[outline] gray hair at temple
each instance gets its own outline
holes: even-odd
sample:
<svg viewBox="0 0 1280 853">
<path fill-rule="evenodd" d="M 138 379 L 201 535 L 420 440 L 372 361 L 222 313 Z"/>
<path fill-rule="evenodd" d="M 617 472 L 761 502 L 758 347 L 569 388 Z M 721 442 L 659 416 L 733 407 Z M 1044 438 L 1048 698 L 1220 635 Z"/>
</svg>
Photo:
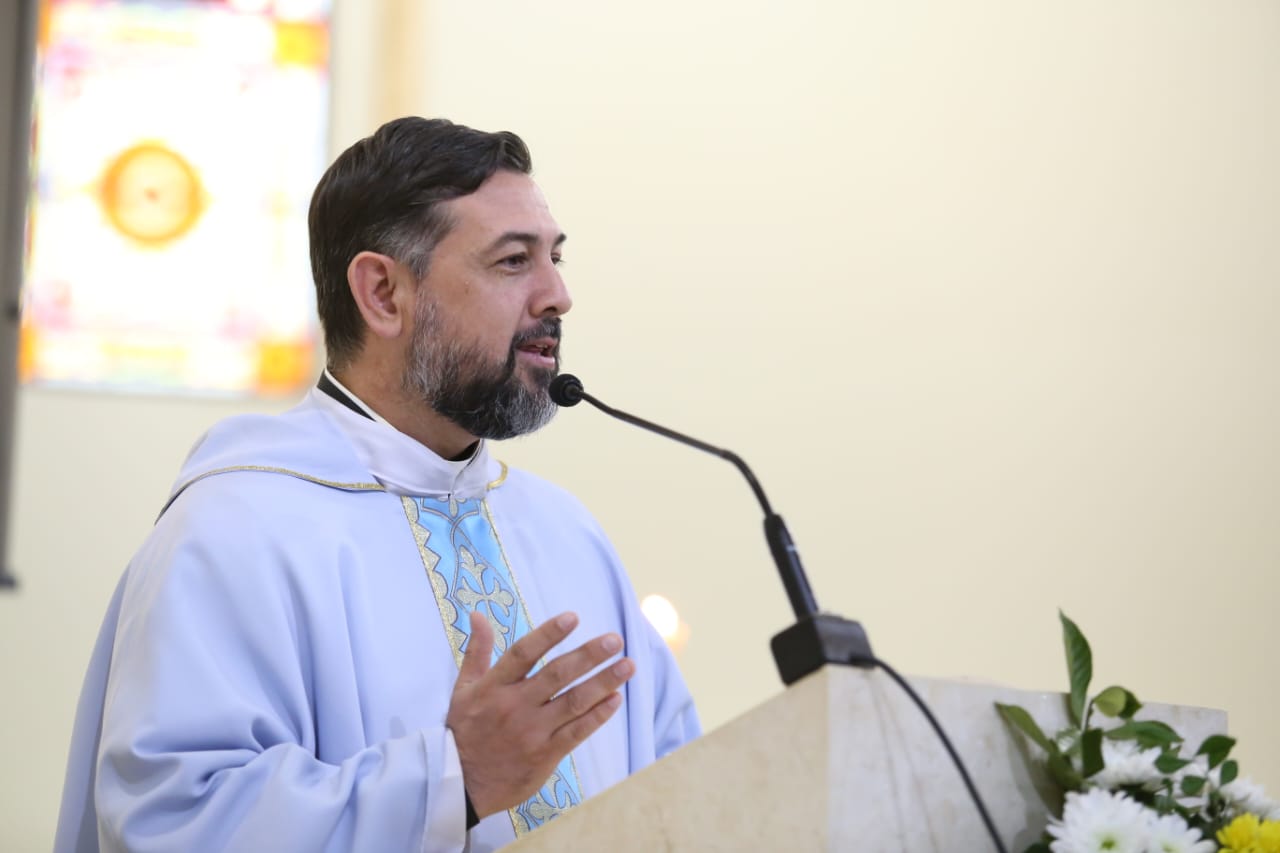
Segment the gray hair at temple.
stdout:
<svg viewBox="0 0 1280 853">
<path fill-rule="evenodd" d="M 420 281 L 428 272 L 431 252 L 453 225 L 442 203 L 475 192 L 486 180 L 501 169 L 528 174 L 533 170 L 530 153 L 524 142 L 512 132 L 483 132 L 441 119 L 407 117 L 391 121 L 344 151 L 321 177 L 312 197 L 308 218 L 311 263 L 329 368 L 342 368 L 361 350 L 364 323 L 348 287 L 347 270 L 352 259 L 362 251 L 374 251 L 392 257 L 409 267 Z"/>
</svg>

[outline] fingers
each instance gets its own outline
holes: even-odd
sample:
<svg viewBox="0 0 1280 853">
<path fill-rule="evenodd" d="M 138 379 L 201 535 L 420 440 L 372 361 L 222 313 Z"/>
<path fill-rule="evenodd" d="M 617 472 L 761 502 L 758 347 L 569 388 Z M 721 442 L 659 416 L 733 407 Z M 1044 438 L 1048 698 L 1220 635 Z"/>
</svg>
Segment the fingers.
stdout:
<svg viewBox="0 0 1280 853">
<path fill-rule="evenodd" d="M 610 633 L 596 638 L 553 660 L 528 679 L 531 690 L 540 701 L 546 701 L 577 679 L 622 650 L 622 639 L 616 634 Z"/>
<path fill-rule="evenodd" d="M 622 695 L 617 692 L 611 692 L 585 713 L 571 720 L 553 732 L 551 741 L 557 753 L 566 754 L 574 749 L 599 728 L 618 710 L 622 703 Z M 564 697 L 558 697 L 556 703 L 560 702 Z"/>
<path fill-rule="evenodd" d="M 511 646 L 493 667 L 494 676 L 502 683 L 512 683 L 522 680 L 543 657 L 572 631 L 579 621 L 574 613 L 563 613 L 531 631 Z"/>
<path fill-rule="evenodd" d="M 552 715 L 552 725 L 559 728 L 571 729 L 580 720 L 586 720 L 588 727 L 580 736 L 585 738 L 609 717 L 617 707 L 607 708 L 612 696 L 621 699 L 617 691 L 635 672 L 635 665 L 630 659 L 621 659 L 589 679 L 558 696 L 547 705 Z M 595 723 L 590 722 L 603 704 L 607 712 Z"/>
<path fill-rule="evenodd" d="M 472 611 L 470 615 L 470 635 L 466 651 L 459 667 L 458 682 L 469 683 L 479 679 L 489 670 L 494 641 L 493 630 L 487 619 L 478 611 Z"/>
<path fill-rule="evenodd" d="M 468 792 L 479 814 L 490 814 L 525 800 L 543 783 L 559 761 L 612 717 L 624 700 L 618 689 L 635 673 L 635 663 L 625 658 L 601 665 L 622 651 L 622 638 L 613 633 L 602 635 L 559 657 L 549 660 L 533 677 L 527 674 L 579 624 L 575 614 L 564 613 L 525 635 L 490 666 L 495 640 L 492 624 L 483 615 L 471 614 L 471 633 L 444 723 L 453 733 Z"/>
</svg>

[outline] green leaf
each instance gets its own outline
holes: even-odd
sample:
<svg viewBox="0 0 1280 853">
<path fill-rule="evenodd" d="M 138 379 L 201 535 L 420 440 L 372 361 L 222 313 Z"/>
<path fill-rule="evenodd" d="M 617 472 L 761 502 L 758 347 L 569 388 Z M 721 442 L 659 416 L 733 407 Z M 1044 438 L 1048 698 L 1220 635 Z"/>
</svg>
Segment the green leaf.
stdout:
<svg viewBox="0 0 1280 853">
<path fill-rule="evenodd" d="M 1106 731 L 1106 737 L 1115 740 L 1134 740 L 1144 748 L 1159 747 L 1163 748 L 1182 741 L 1182 737 L 1178 733 L 1166 724 L 1156 721 L 1130 721 L 1116 728 Z"/>
<path fill-rule="evenodd" d="M 1050 754 L 1046 762 L 1046 769 L 1052 779 L 1065 791 L 1072 791 L 1079 790 L 1083 785 L 1083 779 L 1081 775 L 1072 765 L 1069 759 L 1059 752 Z"/>
<path fill-rule="evenodd" d="M 1089 644 L 1076 625 L 1066 615 L 1059 611 L 1062 627 L 1067 666 L 1070 682 L 1070 709 L 1073 720 L 1076 724 L 1083 727 L 1085 722 L 1085 711 L 1088 687 L 1092 677 L 1092 659 Z"/>
<path fill-rule="evenodd" d="M 1181 791 L 1183 795 L 1190 796 L 1194 796 L 1199 794 L 1207 781 L 1204 777 L 1190 776 L 1182 778 L 1181 785 Z"/>
<path fill-rule="evenodd" d="M 1105 765 L 1102 753 L 1102 746 L 1103 732 L 1099 729 L 1088 729 L 1082 735 L 1082 775 L 1087 778 L 1102 770 Z"/>
<path fill-rule="evenodd" d="M 1042 731 L 1028 712 L 1019 706 L 995 703 L 997 709 L 1005 722 L 1020 731 L 1048 753 L 1054 754 L 1059 751 L 1057 747 Z"/>
<path fill-rule="evenodd" d="M 1111 686 L 1100 693 L 1093 699 L 1093 705 L 1103 714 L 1110 717 L 1118 717 L 1129 720 L 1142 706 L 1135 696 L 1125 688 L 1118 686 Z"/>
<path fill-rule="evenodd" d="M 1059 751 L 1069 755 L 1079 755 L 1080 751 L 1079 744 L 1079 740 L 1082 733 L 1080 729 L 1073 727 L 1067 727 L 1057 731 L 1053 739 Z"/>
<path fill-rule="evenodd" d="M 1051 848 L 1049 843 L 1044 841 L 1039 841 L 1029 846 L 1023 853 L 1051 853 Z"/>
<path fill-rule="evenodd" d="M 1220 784 L 1225 785 L 1235 780 L 1238 774 L 1238 765 L 1236 761 L 1232 759 L 1226 761 L 1221 765 L 1220 776 Z"/>
<path fill-rule="evenodd" d="M 1180 758 L 1176 752 L 1165 752 L 1155 761 L 1155 767 L 1163 774 L 1167 775 L 1175 772 L 1190 764 L 1189 760 Z"/>
<path fill-rule="evenodd" d="M 1236 743 L 1235 739 L 1222 735 L 1213 735 L 1206 739 L 1202 744 L 1196 754 L 1201 755 L 1206 755 L 1211 769 L 1224 761 L 1227 757 L 1231 749 Z"/>
</svg>

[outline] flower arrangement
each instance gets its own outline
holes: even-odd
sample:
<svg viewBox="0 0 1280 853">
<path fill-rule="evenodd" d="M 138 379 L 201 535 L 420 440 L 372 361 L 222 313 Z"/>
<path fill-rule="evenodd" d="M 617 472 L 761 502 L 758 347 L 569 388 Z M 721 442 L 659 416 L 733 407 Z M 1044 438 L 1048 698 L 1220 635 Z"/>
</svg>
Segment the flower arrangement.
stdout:
<svg viewBox="0 0 1280 853">
<path fill-rule="evenodd" d="M 1092 676 L 1092 654 L 1087 640 L 1070 619 L 1060 612 L 1070 687 L 1068 706 L 1069 726 L 1049 737 L 1023 707 L 996 703 L 1004 721 L 1031 741 L 1048 774 L 1065 794 L 1062 815 L 1052 817 L 1043 839 L 1026 849 L 1031 853 L 1280 853 L 1280 806 L 1266 798 L 1261 788 L 1239 774 L 1238 764 L 1228 756 L 1236 741 L 1224 735 L 1213 735 L 1188 754 L 1189 744 L 1171 727 L 1159 721 L 1137 719 L 1141 704 L 1130 690 L 1113 685 L 1090 697 L 1088 690 Z"/>
</svg>

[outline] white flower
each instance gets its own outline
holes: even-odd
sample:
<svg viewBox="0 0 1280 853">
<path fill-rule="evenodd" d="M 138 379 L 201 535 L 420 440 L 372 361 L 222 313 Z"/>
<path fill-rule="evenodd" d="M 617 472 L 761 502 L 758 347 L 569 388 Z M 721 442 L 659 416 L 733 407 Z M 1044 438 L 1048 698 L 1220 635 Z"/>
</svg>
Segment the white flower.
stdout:
<svg viewBox="0 0 1280 853">
<path fill-rule="evenodd" d="M 1095 788 L 1083 794 L 1072 792 L 1067 795 L 1062 821 L 1051 821 L 1047 831 L 1055 839 L 1050 845 L 1051 853 L 1213 853 L 1217 849 L 1214 841 L 1204 839 L 1199 831 L 1189 828 L 1184 819 L 1176 815 L 1159 816 L 1153 811 L 1121 793 Z"/>
<path fill-rule="evenodd" d="M 1164 776 L 1156 767 L 1156 762 L 1162 751 L 1157 747 L 1143 749 L 1133 740 L 1114 741 L 1104 738 L 1102 744 L 1103 769 L 1086 780 L 1090 786 L 1111 790 L 1127 785 L 1142 785 L 1151 789 L 1159 788 Z"/>
<path fill-rule="evenodd" d="M 1220 787 L 1219 792 L 1237 813 L 1250 813 L 1264 819 L 1272 819 L 1280 813 L 1280 806 L 1266 797 L 1263 789 L 1247 777 L 1239 777 Z"/>
<path fill-rule="evenodd" d="M 1082 794 L 1074 792 L 1068 793 L 1061 822 L 1052 820 L 1047 831 L 1056 839 L 1049 845 L 1053 853 L 1146 853 L 1151 813 L 1141 805 L 1125 795 L 1096 788 Z"/>
<path fill-rule="evenodd" d="M 1215 853 L 1217 846 L 1214 841 L 1205 839 L 1199 831 L 1188 827 L 1185 821 L 1179 815 L 1170 814 L 1156 817 L 1150 823 L 1150 833 L 1146 849 L 1152 853 Z"/>
</svg>

